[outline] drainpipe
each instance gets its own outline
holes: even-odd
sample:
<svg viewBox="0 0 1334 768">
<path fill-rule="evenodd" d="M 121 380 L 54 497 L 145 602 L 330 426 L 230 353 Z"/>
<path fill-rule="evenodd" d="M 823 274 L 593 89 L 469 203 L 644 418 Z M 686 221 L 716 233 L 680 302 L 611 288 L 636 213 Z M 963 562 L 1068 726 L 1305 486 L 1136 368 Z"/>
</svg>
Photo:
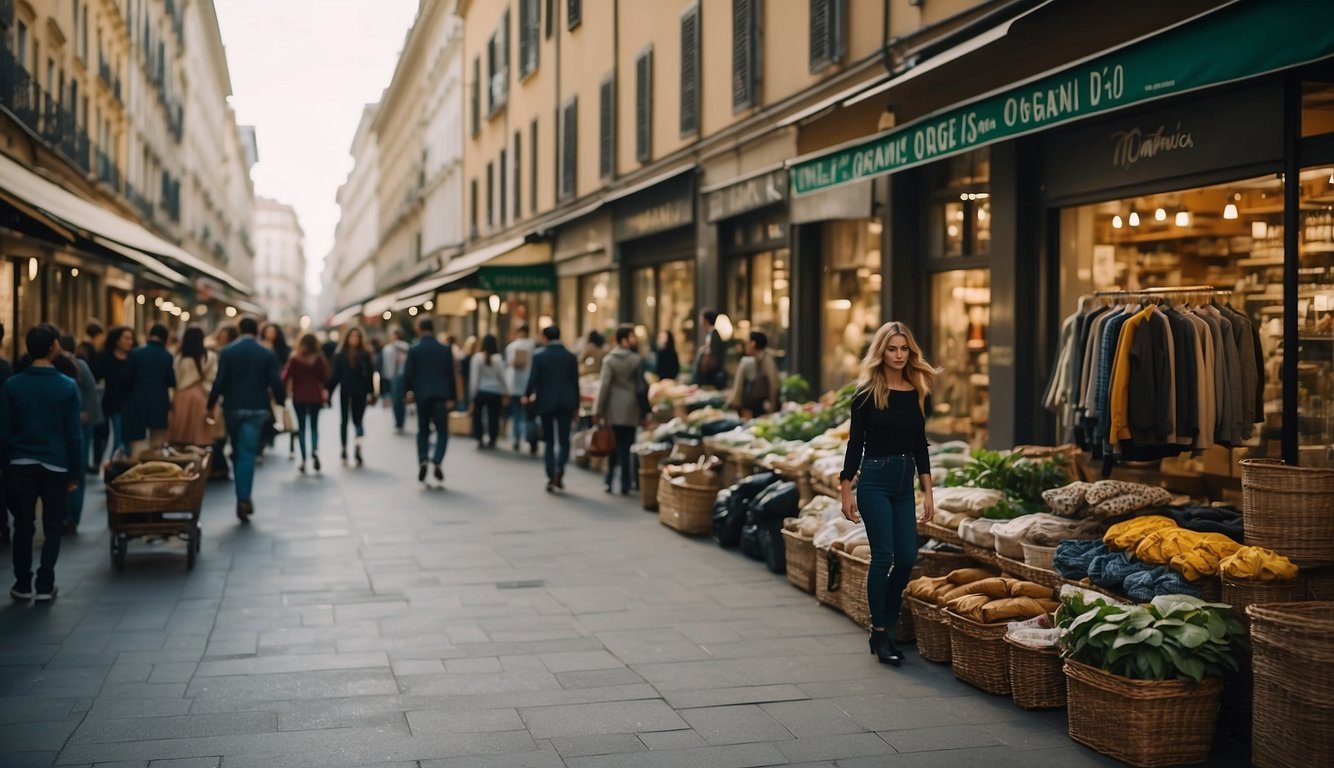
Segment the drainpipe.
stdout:
<svg viewBox="0 0 1334 768">
<path fill-rule="evenodd" d="M 891 4 L 892 0 L 884 0 L 883 5 L 883 21 L 881 53 L 882 63 L 887 73 L 893 73 L 893 66 L 891 61 L 889 48 L 891 31 Z"/>
</svg>

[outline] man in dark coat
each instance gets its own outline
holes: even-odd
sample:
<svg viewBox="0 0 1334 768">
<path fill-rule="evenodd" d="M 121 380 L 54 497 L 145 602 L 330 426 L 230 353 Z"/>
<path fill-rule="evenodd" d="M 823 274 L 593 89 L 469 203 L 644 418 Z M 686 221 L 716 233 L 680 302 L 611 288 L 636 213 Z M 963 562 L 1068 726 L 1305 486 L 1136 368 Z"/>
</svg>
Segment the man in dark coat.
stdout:
<svg viewBox="0 0 1334 768">
<path fill-rule="evenodd" d="M 238 520 L 246 524 L 255 511 L 251 497 L 256 462 L 265 425 L 273 421 L 273 404 L 286 404 L 286 393 L 276 355 L 257 341 L 258 323 L 254 318 L 246 317 L 239 322 L 241 337 L 220 352 L 218 371 L 207 404 L 210 413 L 222 398 L 227 430 L 233 445 Z"/>
<path fill-rule="evenodd" d="M 697 351 L 694 366 L 694 375 L 695 383 L 700 386 L 721 388 L 726 384 L 725 358 L 726 354 L 724 345 L 720 335 L 715 326 L 719 313 L 714 310 L 704 310 L 701 314 L 702 326 L 706 333 L 704 338 Z"/>
<path fill-rule="evenodd" d="M 168 336 L 167 327 L 156 323 L 150 331 L 148 343 L 130 353 L 126 373 L 126 388 L 127 396 L 122 414 L 123 434 L 132 456 L 137 457 L 142 451 L 165 440 L 171 404 L 171 391 L 175 386 L 174 359 L 165 346 Z"/>
<path fill-rule="evenodd" d="M 553 325 L 542 330 L 547 342 L 533 357 L 532 370 L 523 404 L 533 404 L 541 422 L 545 445 L 545 460 L 547 479 L 546 490 L 563 489 L 563 474 L 570 455 L 570 429 L 579 406 L 578 358 L 560 342 L 560 329 Z"/>
<path fill-rule="evenodd" d="M 402 375 L 402 389 L 407 403 L 416 403 L 418 423 L 417 441 L 419 465 L 418 481 L 425 483 L 428 470 L 428 458 L 434 466 L 434 478 L 443 484 L 444 476 L 442 465 L 448 442 L 448 419 L 457 399 L 454 358 L 451 348 L 442 344 L 435 337 L 433 321 L 428 317 L 421 317 L 417 323 L 419 340 L 408 352 Z M 433 452 L 430 439 L 432 426 L 437 434 Z"/>
</svg>

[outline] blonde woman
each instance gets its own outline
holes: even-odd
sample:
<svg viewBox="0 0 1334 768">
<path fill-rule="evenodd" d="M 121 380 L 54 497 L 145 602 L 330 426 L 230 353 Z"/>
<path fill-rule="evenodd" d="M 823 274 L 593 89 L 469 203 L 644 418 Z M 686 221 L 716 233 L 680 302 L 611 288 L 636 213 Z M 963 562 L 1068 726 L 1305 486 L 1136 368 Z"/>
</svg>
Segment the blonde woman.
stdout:
<svg viewBox="0 0 1334 768">
<path fill-rule="evenodd" d="M 862 364 L 852 411 L 850 436 L 841 477 L 841 505 L 844 516 L 854 522 L 864 521 L 873 554 L 866 584 L 871 619 L 870 650 L 883 663 L 899 666 L 904 658 L 892 639 L 904 589 L 916 558 L 915 510 L 913 476 L 919 476 L 924 492 L 924 520 L 929 521 L 935 517 L 925 425 L 926 400 L 938 371 L 927 363 L 906 324 L 890 321 L 877 330 Z M 860 473 L 855 499 L 850 485 Z"/>
</svg>

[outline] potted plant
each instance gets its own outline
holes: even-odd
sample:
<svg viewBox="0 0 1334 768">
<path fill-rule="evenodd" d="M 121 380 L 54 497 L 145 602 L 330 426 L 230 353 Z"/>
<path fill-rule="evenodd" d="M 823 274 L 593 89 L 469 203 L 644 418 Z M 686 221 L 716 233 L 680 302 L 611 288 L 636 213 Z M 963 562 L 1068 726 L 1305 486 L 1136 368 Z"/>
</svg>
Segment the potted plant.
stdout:
<svg viewBox="0 0 1334 768">
<path fill-rule="evenodd" d="M 1223 672 L 1238 668 L 1233 653 L 1235 642 L 1244 634 L 1241 627 L 1228 613 L 1229 606 L 1182 595 L 1163 595 L 1144 605 L 1111 604 L 1098 598 L 1089 602 L 1082 591 L 1067 595 L 1058 615 L 1068 688 L 1069 731 L 1072 738 L 1116 759 L 1137 766 L 1173 765 L 1200 762 L 1208 758 L 1218 713 Z"/>
</svg>

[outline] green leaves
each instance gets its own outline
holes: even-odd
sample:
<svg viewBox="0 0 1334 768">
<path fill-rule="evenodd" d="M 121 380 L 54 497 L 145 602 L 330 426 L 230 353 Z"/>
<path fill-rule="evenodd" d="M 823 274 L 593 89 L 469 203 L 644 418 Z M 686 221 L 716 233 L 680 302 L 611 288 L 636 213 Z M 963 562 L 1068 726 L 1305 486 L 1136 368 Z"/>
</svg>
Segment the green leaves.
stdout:
<svg viewBox="0 0 1334 768">
<path fill-rule="evenodd" d="M 975 448 L 968 464 L 950 471 L 943 485 L 953 487 L 962 486 L 986 488 L 1005 491 L 1010 500 L 984 512 L 984 516 L 994 519 L 1009 519 L 1043 509 L 1042 491 L 1067 485 L 1070 479 L 1063 463 L 1052 459 L 1039 461 L 1025 458 L 1016 453 L 1005 453 Z"/>
</svg>

